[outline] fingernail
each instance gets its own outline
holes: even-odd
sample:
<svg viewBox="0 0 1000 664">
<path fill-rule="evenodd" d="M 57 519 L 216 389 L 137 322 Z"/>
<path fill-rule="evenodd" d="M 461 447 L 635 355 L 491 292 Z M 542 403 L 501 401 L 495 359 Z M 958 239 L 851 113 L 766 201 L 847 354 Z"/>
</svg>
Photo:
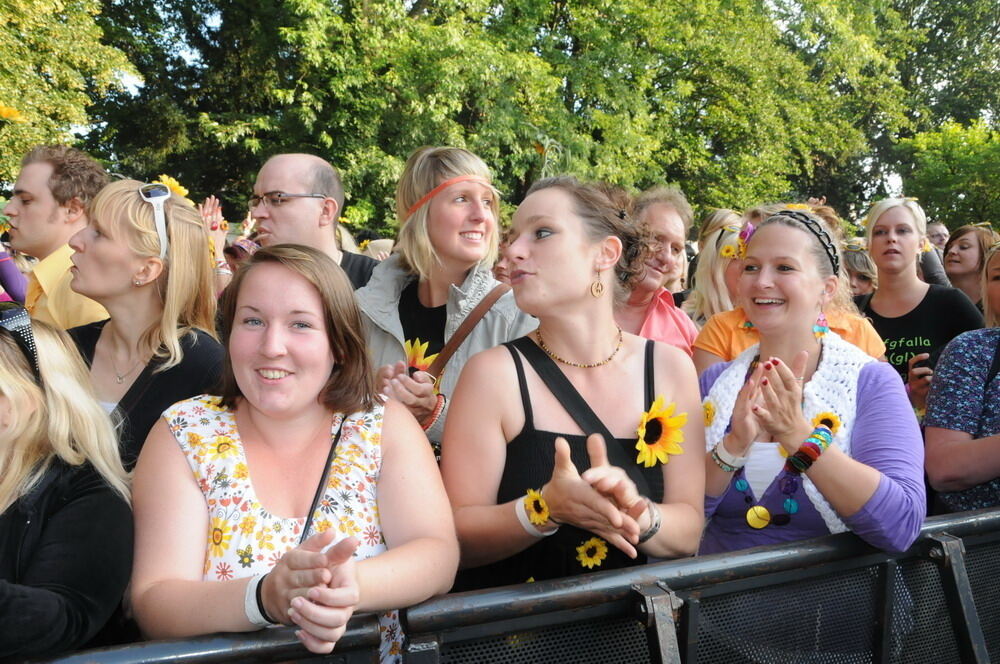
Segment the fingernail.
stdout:
<svg viewBox="0 0 1000 664">
<path fill-rule="evenodd" d="M 759 408 L 759 407 L 755 405 L 755 406 L 752 407 L 752 411 L 755 412 L 757 412 Z"/>
<path fill-rule="evenodd" d="M 765 378 L 761 380 L 763 385 L 767 385 L 768 384 L 768 380 L 769 379 Z"/>
<path fill-rule="evenodd" d="M 773 359 L 773 364 L 776 366 L 780 364 L 780 359 L 776 358 Z"/>
</svg>

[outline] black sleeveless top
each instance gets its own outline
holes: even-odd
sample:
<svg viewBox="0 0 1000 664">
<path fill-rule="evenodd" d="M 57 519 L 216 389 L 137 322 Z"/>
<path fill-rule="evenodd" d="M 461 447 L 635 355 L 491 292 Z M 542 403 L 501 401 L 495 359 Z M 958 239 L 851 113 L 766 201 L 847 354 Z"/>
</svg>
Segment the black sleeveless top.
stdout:
<svg viewBox="0 0 1000 664">
<path fill-rule="evenodd" d="M 507 444 L 505 466 L 498 489 L 497 505 L 525 496 L 528 489 L 540 489 L 551 477 L 554 464 L 554 444 L 557 437 L 564 437 L 570 445 L 572 462 L 581 473 L 591 466 L 585 443 L 588 434 L 599 433 L 605 437 L 610 465 L 621 467 L 635 484 L 639 493 L 658 503 L 662 501 L 663 487 L 662 470 L 659 464 L 648 469 L 637 463 L 636 438 L 613 438 L 608 430 L 557 366 L 530 338 L 524 337 L 504 344 L 511 354 L 516 368 L 525 418 L 524 428 Z M 634 560 L 595 534 L 566 524 L 553 535 L 542 538 L 526 549 L 506 559 L 481 567 L 459 571 L 454 591 L 471 590 L 567 576 L 643 564 L 647 561 L 642 553 Z M 538 430 L 534 427 L 533 414 L 521 353 L 546 384 L 557 383 L 553 394 L 587 435 L 573 435 Z M 644 381 L 646 411 L 654 402 L 653 360 L 654 341 L 646 343 Z M 642 413 L 636 413 L 635 421 L 637 429 Z"/>
</svg>

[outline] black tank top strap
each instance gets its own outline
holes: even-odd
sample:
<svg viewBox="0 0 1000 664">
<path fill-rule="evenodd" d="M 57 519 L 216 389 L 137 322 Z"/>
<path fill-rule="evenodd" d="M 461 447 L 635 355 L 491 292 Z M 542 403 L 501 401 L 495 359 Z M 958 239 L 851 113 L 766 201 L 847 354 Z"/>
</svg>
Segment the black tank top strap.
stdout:
<svg viewBox="0 0 1000 664">
<path fill-rule="evenodd" d="M 645 395 L 645 405 L 646 411 L 649 411 L 655 399 L 654 361 L 655 342 L 651 339 L 646 341 L 645 350 L 645 369 L 644 373 Z"/>
<path fill-rule="evenodd" d="M 558 401 L 586 435 L 600 433 L 607 441 L 614 440 L 614 437 L 555 363 L 544 351 L 527 336 L 509 343 L 523 354 L 525 358 Z"/>
<path fill-rule="evenodd" d="M 524 370 L 520 355 L 513 341 L 502 344 L 507 348 L 511 355 L 515 365 L 525 419 L 524 427 L 523 431 L 529 431 L 534 430 L 533 413 Z"/>
</svg>

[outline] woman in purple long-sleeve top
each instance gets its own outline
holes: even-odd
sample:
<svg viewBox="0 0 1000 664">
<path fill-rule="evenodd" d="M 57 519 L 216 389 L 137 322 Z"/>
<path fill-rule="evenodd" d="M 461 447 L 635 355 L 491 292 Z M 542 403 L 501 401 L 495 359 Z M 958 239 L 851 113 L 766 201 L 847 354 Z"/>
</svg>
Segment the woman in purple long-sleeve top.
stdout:
<svg viewBox="0 0 1000 664">
<path fill-rule="evenodd" d="M 892 552 L 905 551 L 915 540 L 925 515 L 925 492 L 923 482 L 923 447 L 919 428 L 899 376 L 889 365 L 875 361 L 828 330 L 822 310 L 836 292 L 841 271 L 838 247 L 817 218 L 803 210 L 785 208 L 763 222 L 755 232 L 749 226 L 742 235 L 745 260 L 738 290 L 751 324 L 759 330 L 761 342 L 729 363 L 713 366 L 701 376 L 706 426 L 706 528 L 699 553 L 705 554 L 801 539 L 850 530 L 874 546 Z"/>
<path fill-rule="evenodd" d="M 19 302 L 24 302 L 26 287 L 26 276 L 19 271 L 12 256 L 6 251 L 0 249 L 0 287 L 13 300 Z"/>
</svg>

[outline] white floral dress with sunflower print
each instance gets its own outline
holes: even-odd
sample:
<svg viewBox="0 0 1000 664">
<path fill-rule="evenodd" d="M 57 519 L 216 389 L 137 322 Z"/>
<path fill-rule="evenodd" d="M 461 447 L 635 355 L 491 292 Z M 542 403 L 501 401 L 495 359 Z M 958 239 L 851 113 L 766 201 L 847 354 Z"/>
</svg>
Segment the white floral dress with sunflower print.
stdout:
<svg viewBox="0 0 1000 664">
<path fill-rule="evenodd" d="M 255 494 L 233 412 L 219 404 L 220 397 L 202 395 L 175 404 L 162 414 L 184 454 L 206 501 L 210 518 L 206 541 L 204 581 L 221 581 L 266 573 L 288 551 L 298 545 L 306 519 L 284 518 L 270 514 L 260 503 Z M 381 468 L 380 436 L 384 409 L 378 404 L 372 411 L 354 413 L 346 417 L 337 450 L 331 466 L 327 488 L 313 519 L 311 535 L 334 527 L 338 532 L 335 542 L 354 535 L 360 542 L 354 558 L 367 559 L 388 550 L 381 530 L 376 497 L 377 482 Z M 379 615 L 381 638 L 381 662 L 401 662 L 403 637 L 396 610 Z M 342 417 L 339 413 L 334 419 L 332 433 L 340 424 Z"/>
</svg>

